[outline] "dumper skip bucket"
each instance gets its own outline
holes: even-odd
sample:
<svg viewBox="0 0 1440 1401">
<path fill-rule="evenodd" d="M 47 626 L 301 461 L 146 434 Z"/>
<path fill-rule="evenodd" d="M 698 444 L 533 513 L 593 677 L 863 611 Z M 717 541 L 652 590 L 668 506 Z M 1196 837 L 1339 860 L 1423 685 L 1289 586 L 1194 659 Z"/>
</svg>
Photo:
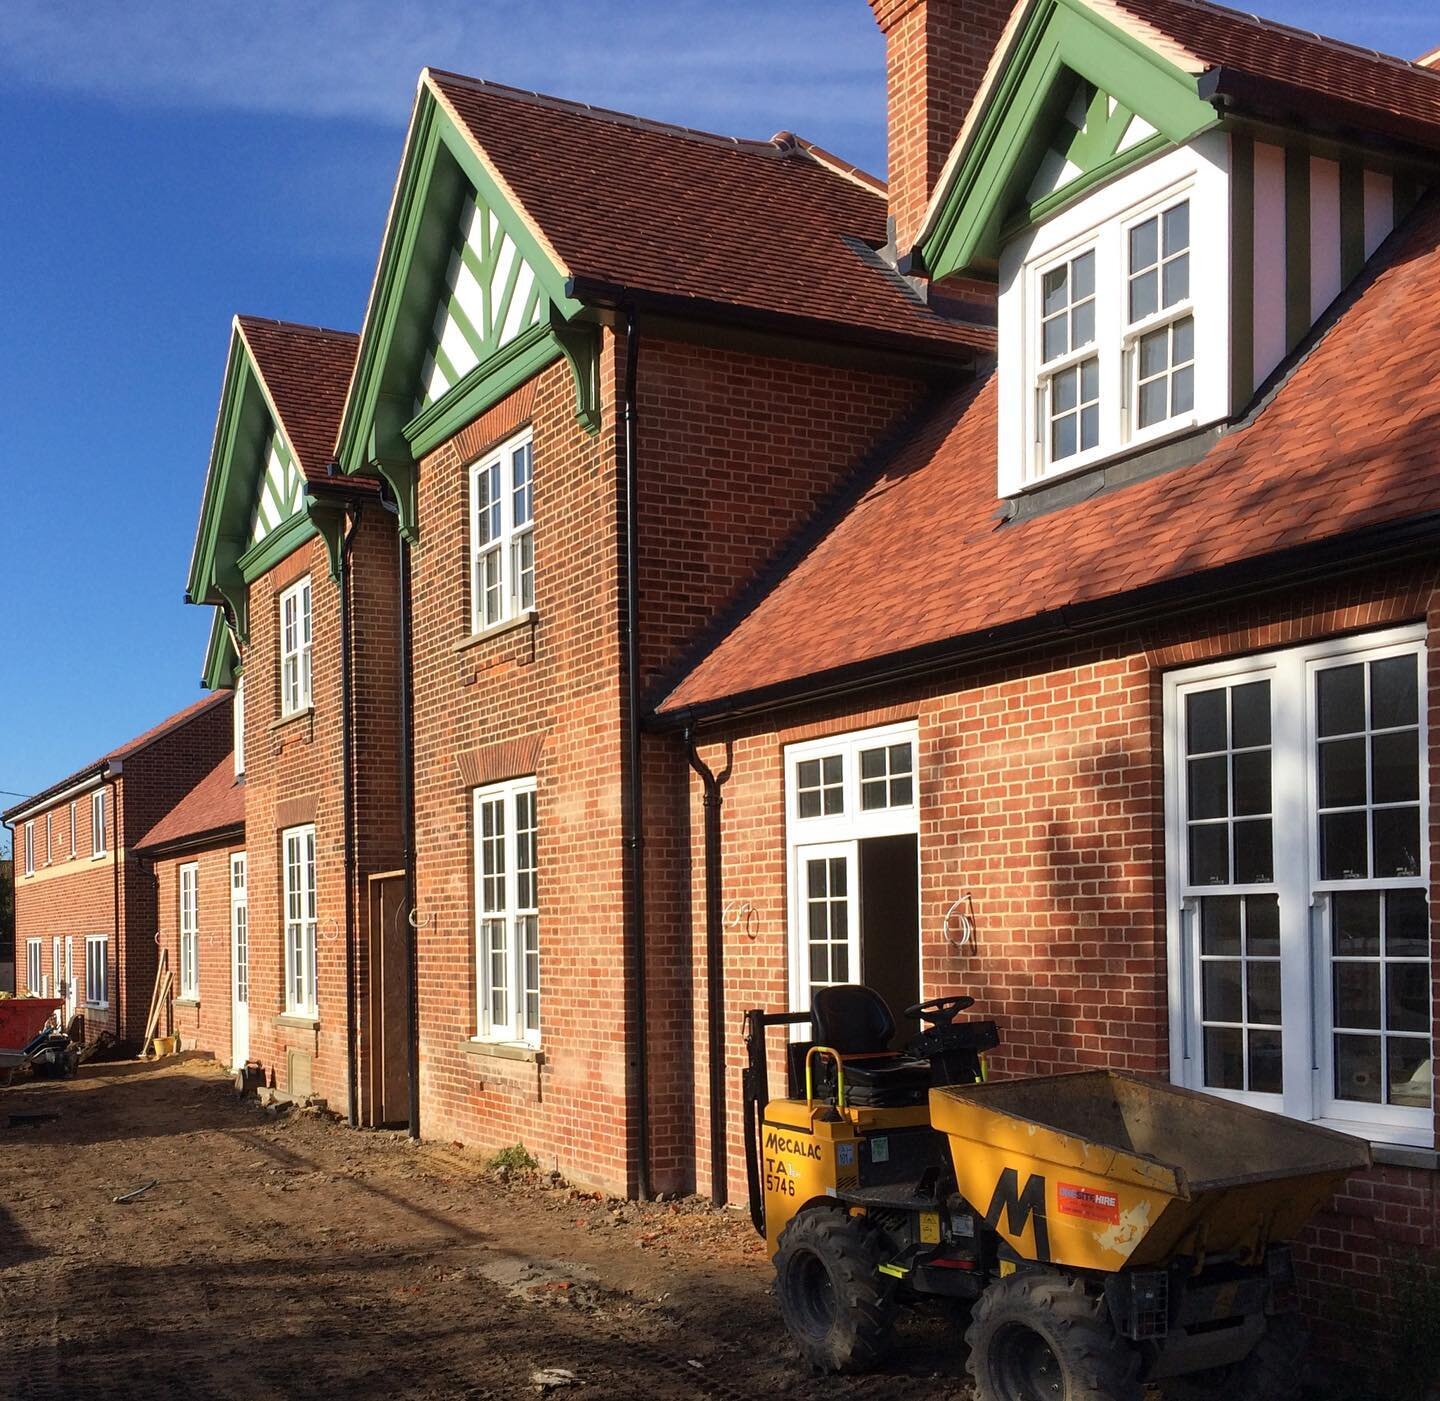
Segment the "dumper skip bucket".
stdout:
<svg viewBox="0 0 1440 1401">
<path fill-rule="evenodd" d="M 1268 1245 L 1293 1238 L 1345 1177 L 1370 1165 L 1369 1145 L 1358 1139 L 1200 1093 L 1113 1071 L 1086 1072 L 933 1089 L 930 1094 L 932 1124 L 948 1136 L 960 1192 L 1023 1259 L 1105 1271 L 1167 1263 L 1175 1257 L 1189 1257 L 1197 1268 L 1219 1255 L 1259 1264 Z"/>
</svg>

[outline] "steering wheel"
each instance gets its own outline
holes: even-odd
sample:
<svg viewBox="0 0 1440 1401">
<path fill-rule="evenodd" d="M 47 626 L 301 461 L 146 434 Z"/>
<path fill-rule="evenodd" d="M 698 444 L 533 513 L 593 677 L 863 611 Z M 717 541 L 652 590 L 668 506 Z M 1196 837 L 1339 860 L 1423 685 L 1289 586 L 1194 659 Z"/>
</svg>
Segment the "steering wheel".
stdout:
<svg viewBox="0 0 1440 1401">
<path fill-rule="evenodd" d="M 975 998 L 961 995 L 954 995 L 934 998 L 905 1008 L 904 1016 L 939 1028 L 951 1025 L 958 1014 L 974 1005 Z"/>
</svg>

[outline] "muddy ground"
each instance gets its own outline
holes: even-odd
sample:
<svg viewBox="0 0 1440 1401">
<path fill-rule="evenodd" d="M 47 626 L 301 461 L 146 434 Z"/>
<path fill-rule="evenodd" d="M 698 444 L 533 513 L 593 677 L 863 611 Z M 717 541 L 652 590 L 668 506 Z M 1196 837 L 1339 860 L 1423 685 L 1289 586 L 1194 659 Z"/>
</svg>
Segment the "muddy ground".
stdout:
<svg viewBox="0 0 1440 1401">
<path fill-rule="evenodd" d="M 896 1360 L 883 1375 L 837 1381 L 810 1376 L 787 1343 L 769 1292 L 769 1266 L 745 1216 L 692 1203 L 626 1204 L 583 1196 L 560 1184 L 495 1179 L 478 1156 L 453 1146 L 411 1146 L 403 1135 L 354 1132 L 327 1117 L 295 1112 L 278 1117 L 234 1096 L 229 1077 L 206 1059 L 180 1058 L 160 1064 L 86 1065 L 74 1082 L 26 1082 L 0 1091 L 0 1394 L 21 1401 L 90 1395 L 106 1398 L 431 1397 L 680 1398 L 947 1398 L 969 1396 L 954 1322 L 937 1316 L 907 1322 Z M 154 1179 L 156 1186 L 130 1204 L 112 1200 Z"/>
</svg>

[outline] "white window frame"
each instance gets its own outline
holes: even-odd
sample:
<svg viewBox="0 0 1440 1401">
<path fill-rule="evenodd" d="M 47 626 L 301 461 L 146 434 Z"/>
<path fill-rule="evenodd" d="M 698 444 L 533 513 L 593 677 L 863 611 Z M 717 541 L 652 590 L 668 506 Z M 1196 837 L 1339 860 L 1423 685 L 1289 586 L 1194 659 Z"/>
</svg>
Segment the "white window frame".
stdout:
<svg viewBox="0 0 1440 1401">
<path fill-rule="evenodd" d="M 31 995 L 40 996 L 44 995 L 43 939 L 39 937 L 26 938 L 26 989 Z"/>
<path fill-rule="evenodd" d="M 919 723 L 908 721 L 789 744 L 784 751 L 788 909 L 788 977 L 791 1008 L 809 1008 L 811 992 L 806 892 L 802 880 L 805 861 L 840 858 L 848 862 L 848 981 L 864 981 L 860 940 L 858 842 L 876 836 L 919 835 Z M 908 742 L 911 748 L 910 801 L 866 809 L 863 805 L 862 753 Z M 799 815 L 800 767 L 809 761 L 840 756 L 842 804 L 838 811 L 803 817 Z M 791 1031 L 794 1039 L 805 1039 L 806 1028 L 800 1025 Z M 924 960 L 920 959 L 920 972 L 923 998 Z"/>
<path fill-rule="evenodd" d="M 231 853 L 229 865 L 232 957 L 232 1004 L 237 1002 L 248 1006 L 250 977 L 248 906 L 248 869 L 247 852 Z"/>
<path fill-rule="evenodd" d="M 91 795 L 92 860 L 105 856 L 108 851 L 106 835 L 106 789 L 100 788 Z"/>
<path fill-rule="evenodd" d="M 469 468 L 469 586 L 471 605 L 471 632 L 476 635 L 530 615 L 534 610 L 534 481 L 532 432 L 528 427 L 478 458 Z M 487 501 L 486 511 L 497 524 L 486 525 L 496 532 L 482 539 L 481 520 L 481 481 L 491 482 L 498 490 L 499 501 Z M 519 455 L 523 454 L 527 475 L 523 488 L 517 485 L 514 475 Z"/>
<path fill-rule="evenodd" d="M 33 820 L 25 822 L 23 834 L 23 875 L 28 876 L 35 874 L 34 823 Z"/>
<path fill-rule="evenodd" d="M 281 709 L 282 717 L 300 713 L 312 707 L 313 596 L 310 576 L 306 575 L 284 590 L 278 600 Z"/>
<path fill-rule="evenodd" d="M 539 817 L 536 779 L 528 776 L 472 790 L 472 832 L 474 883 L 474 943 L 476 1002 L 476 1040 L 539 1047 L 541 1040 L 541 992 L 544 974 L 540 970 L 538 872 Z M 518 835 L 521 800 L 528 799 L 533 825 L 529 854 L 533 864 L 527 890 L 522 888 Z M 486 836 L 486 808 L 498 809 L 503 819 L 500 833 Z M 504 865 L 497 873 L 492 862 L 496 854 Z M 504 1003 L 498 1016 L 495 1011 L 497 995 Z"/>
<path fill-rule="evenodd" d="M 234 775 L 237 780 L 243 777 L 245 773 L 244 687 L 244 679 L 242 674 L 236 678 L 232 700 L 232 744 L 234 759 Z"/>
<path fill-rule="evenodd" d="M 999 494 L 1007 497 L 1227 416 L 1230 412 L 1229 138 L 1217 131 L 1156 157 L 1100 187 L 1010 241 L 1001 252 L 999 322 Z M 1189 299 L 1131 326 L 1129 316 L 1129 228 L 1188 198 L 1190 205 Z M 1189 314 L 1194 316 L 1194 409 L 1140 430 L 1130 384 L 1139 336 Z M 1045 272 L 1093 248 L 1096 254 L 1095 345 L 1048 364 L 1042 362 L 1043 281 Z M 1051 464 L 1047 385 L 1057 370 L 1095 354 L 1099 361 L 1100 436 L 1097 445 Z"/>
<path fill-rule="evenodd" d="M 1172 672 L 1164 678 L 1164 739 L 1168 979 L 1172 1081 L 1178 1084 L 1386 1143 L 1428 1147 L 1434 1145 L 1434 1110 L 1335 1100 L 1334 1093 L 1329 897 L 1335 892 L 1411 888 L 1429 891 L 1426 630 L 1421 624 L 1348 637 Z M 1271 682 L 1272 817 L 1274 880 L 1261 886 L 1227 884 L 1212 891 L 1229 895 L 1279 892 L 1280 916 L 1283 1081 L 1280 1095 L 1206 1087 L 1200 1028 L 1199 898 L 1212 888 L 1187 886 L 1184 696 L 1220 683 L 1232 686 L 1262 678 Z M 1402 653 L 1418 656 L 1421 872 L 1413 877 L 1321 881 L 1318 854 L 1318 785 L 1314 715 L 1315 674 L 1324 666 L 1360 663 Z M 1434 1057 L 1436 1026 L 1431 1025 L 1431 1052 Z"/>
<path fill-rule="evenodd" d="M 69 855 L 72 860 L 77 856 L 77 841 L 78 805 L 76 800 L 72 800 L 69 804 Z"/>
<path fill-rule="evenodd" d="M 108 936 L 101 934 L 85 936 L 85 1005 L 90 1008 L 108 1009 Z"/>
<path fill-rule="evenodd" d="M 288 1016 L 318 1017 L 317 939 L 318 917 L 315 828 L 312 823 L 284 829 L 281 835 L 282 909 L 284 928 L 285 1001 Z"/>
<path fill-rule="evenodd" d="M 179 961 L 179 997 L 189 1000 L 199 1000 L 198 949 L 199 929 L 198 908 L 199 865 L 195 862 L 179 865 L 177 882 L 179 909 L 178 927 Z"/>
</svg>

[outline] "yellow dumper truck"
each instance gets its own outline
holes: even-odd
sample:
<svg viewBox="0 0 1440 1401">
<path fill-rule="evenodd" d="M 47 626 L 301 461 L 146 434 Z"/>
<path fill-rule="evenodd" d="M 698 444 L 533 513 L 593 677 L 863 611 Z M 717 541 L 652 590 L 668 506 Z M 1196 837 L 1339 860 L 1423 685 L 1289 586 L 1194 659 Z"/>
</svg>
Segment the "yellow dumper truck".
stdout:
<svg viewBox="0 0 1440 1401">
<path fill-rule="evenodd" d="M 776 1292 L 787 1328 L 811 1365 L 832 1372 L 864 1370 L 884 1357 L 899 1308 L 947 1299 L 968 1310 L 968 1366 L 981 1401 L 1138 1401 L 1148 1383 L 1179 1400 L 1222 1395 L 1229 1401 L 1281 1401 L 1298 1391 L 1305 1339 L 1295 1312 L 1289 1242 L 1341 1181 L 1370 1162 L 1369 1146 L 1358 1140 L 1226 1101 L 1109 1070 L 985 1083 L 983 1055 L 999 1043 L 994 1022 L 957 1019 L 973 999 L 942 997 L 906 1010 L 926 1026 L 901 1053 L 890 1049 L 896 1026 L 883 999 L 866 987 L 817 989 L 810 1013 L 746 1013 L 745 1158 L 754 1224 L 765 1237 L 776 1268 Z M 808 1023 L 813 1037 L 784 1044 L 789 1096 L 770 1099 L 767 1028 Z"/>
</svg>

